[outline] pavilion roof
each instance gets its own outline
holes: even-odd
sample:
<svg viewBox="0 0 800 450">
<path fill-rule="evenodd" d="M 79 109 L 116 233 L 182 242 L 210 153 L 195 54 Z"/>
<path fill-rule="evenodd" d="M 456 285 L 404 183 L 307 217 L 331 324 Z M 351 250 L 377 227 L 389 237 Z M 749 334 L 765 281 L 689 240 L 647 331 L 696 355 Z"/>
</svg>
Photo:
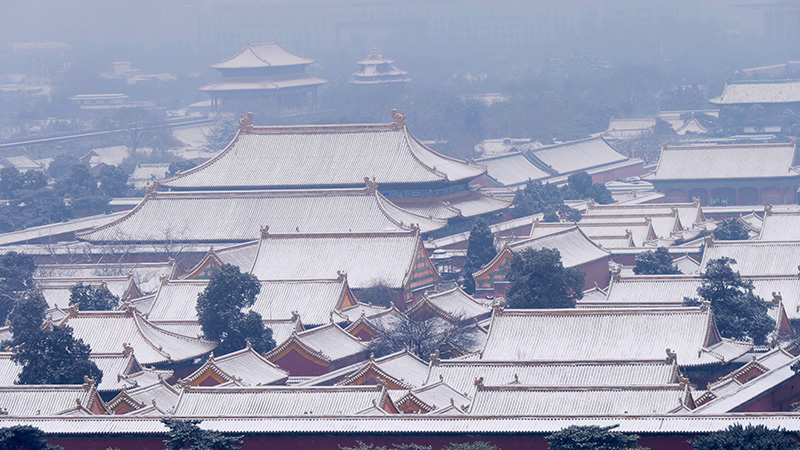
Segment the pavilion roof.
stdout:
<svg viewBox="0 0 800 450">
<path fill-rule="evenodd" d="M 276 42 L 264 43 L 250 44 L 232 57 L 219 63 L 210 66 L 216 69 L 242 69 L 285 66 L 304 65 L 309 65 L 315 60 L 302 57 L 292 53 L 286 50 Z"/>
<path fill-rule="evenodd" d="M 721 96 L 708 101 L 718 105 L 752 104 L 781 103 L 793 103 L 800 102 L 800 80 L 738 80 L 727 82 Z"/>
<path fill-rule="evenodd" d="M 340 279 L 260 281 L 260 291 L 256 298 L 255 303 L 248 309 L 259 313 L 264 321 L 281 320 L 288 320 L 299 314 L 306 325 L 317 325 L 329 323 L 330 312 L 342 306 L 348 296 L 352 296 L 345 276 Z M 164 283 L 158 291 L 156 298 L 146 316 L 151 321 L 157 324 L 161 322 L 198 322 L 196 308 L 198 295 L 206 289 L 211 280 L 175 280 Z"/>
<path fill-rule="evenodd" d="M 671 180 L 737 179 L 800 177 L 797 167 L 795 143 L 778 143 L 750 144 L 716 145 L 663 146 L 658 165 L 653 173 L 649 174 L 645 178 L 652 181 Z"/>
<path fill-rule="evenodd" d="M 360 187 L 366 176 L 384 185 L 412 185 L 436 183 L 450 183 L 470 180 L 484 173 L 485 167 L 461 161 L 438 154 L 418 141 L 405 126 L 405 115 L 394 113 L 394 122 L 390 124 L 323 125 L 305 126 L 253 127 L 247 119 L 243 119 L 239 133 L 225 150 L 207 162 L 162 182 L 164 186 L 177 189 L 234 189 L 319 187 Z"/>
<path fill-rule="evenodd" d="M 323 279 L 333 277 L 339 272 L 347 272 L 349 286 L 354 289 L 367 288 L 381 281 L 393 289 L 402 288 L 411 274 L 414 263 L 420 258 L 425 257 L 421 250 L 421 240 L 417 233 L 384 233 L 378 234 L 308 235 L 304 236 L 282 235 L 269 235 L 260 241 L 258 252 L 251 271 L 258 279 Z"/>
<path fill-rule="evenodd" d="M 123 217 L 79 235 L 79 239 L 94 242 L 214 242 L 247 241 L 259 238 L 262 227 L 272 233 L 349 233 L 409 231 L 418 225 L 424 233 L 445 227 L 448 222 L 418 215 L 394 205 L 373 188 L 360 189 L 284 191 L 186 192 L 152 192 L 135 208 Z"/>
<path fill-rule="evenodd" d="M 676 382 L 678 373 L 676 364 L 661 362 L 638 363 L 634 362 L 582 361 L 570 363 L 539 362 L 527 361 L 449 360 L 439 360 L 430 365 L 425 384 L 443 381 L 465 395 L 472 395 L 476 379 L 482 379 L 485 386 L 501 386 L 513 384 L 544 387 L 617 386 L 650 385 L 664 385 Z"/>
<path fill-rule="evenodd" d="M 653 362 L 666 360 L 667 351 L 676 353 L 680 366 L 695 366 L 727 363 L 750 351 L 752 344 L 722 339 L 719 335 L 710 308 L 690 308 L 636 309 L 572 309 L 495 311 L 487 340 L 481 354 L 481 359 L 505 361 L 542 361 L 565 362 L 594 360 L 603 361 Z"/>
<path fill-rule="evenodd" d="M 664 414 L 693 408 L 693 398 L 686 385 L 595 387 L 587 388 L 558 387 L 550 388 L 512 385 L 478 387 L 469 410 L 470 415 L 526 415 L 565 415 L 570 416 Z"/>
<path fill-rule="evenodd" d="M 388 400 L 385 388 L 381 386 L 315 387 L 233 387 L 185 387 L 175 408 L 175 415 L 186 417 L 215 417 L 219 416 L 242 417 L 295 416 L 330 416 L 353 415 L 377 405 L 381 406 Z"/>
<path fill-rule="evenodd" d="M 91 346 L 92 354 L 120 353 L 127 346 L 132 347 L 139 362 L 146 365 L 170 362 L 179 362 L 197 357 L 210 352 L 216 347 L 217 343 L 180 335 L 161 329 L 144 319 L 132 309 L 126 311 L 102 312 L 73 312 L 60 324 L 66 324 L 72 327 L 74 336 Z"/>
</svg>

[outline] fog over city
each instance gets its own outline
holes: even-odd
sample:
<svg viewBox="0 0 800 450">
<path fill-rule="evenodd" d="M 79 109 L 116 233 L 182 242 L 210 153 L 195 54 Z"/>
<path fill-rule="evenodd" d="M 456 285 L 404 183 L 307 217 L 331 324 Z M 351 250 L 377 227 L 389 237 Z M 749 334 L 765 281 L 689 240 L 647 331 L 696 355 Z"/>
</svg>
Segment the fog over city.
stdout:
<svg viewBox="0 0 800 450">
<path fill-rule="evenodd" d="M 800 91 L 800 0 L 0 0 L 0 366 L 0 449 L 235 450 L 254 448 L 344 450 L 800 450 Z"/>
</svg>

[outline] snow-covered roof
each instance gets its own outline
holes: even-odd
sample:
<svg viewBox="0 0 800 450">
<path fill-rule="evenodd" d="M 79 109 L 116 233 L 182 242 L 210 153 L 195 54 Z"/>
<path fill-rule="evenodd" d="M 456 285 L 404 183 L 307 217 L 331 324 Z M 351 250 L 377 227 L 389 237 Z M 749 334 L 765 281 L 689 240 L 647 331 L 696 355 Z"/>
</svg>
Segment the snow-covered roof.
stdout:
<svg viewBox="0 0 800 450">
<path fill-rule="evenodd" d="M 343 276 L 341 279 L 260 281 L 261 289 L 253 305 L 249 309 L 260 314 L 265 321 L 292 319 L 297 312 L 306 325 L 318 325 L 328 323 L 330 312 L 340 307 L 350 293 L 346 280 Z M 174 280 L 166 283 L 161 286 L 153 303 L 146 317 L 158 326 L 160 322 L 198 322 L 196 308 L 198 295 L 208 286 L 210 280 Z"/>
<path fill-rule="evenodd" d="M 330 362 L 338 361 L 362 353 L 366 354 L 368 348 L 358 339 L 343 330 L 333 322 L 323 326 L 293 334 L 290 338 L 277 346 L 265 356 L 270 359 L 278 355 L 290 345 L 295 344 L 322 360 Z"/>
<path fill-rule="evenodd" d="M 304 73 L 296 73 L 277 76 L 239 77 L 225 77 L 222 79 L 203 86 L 197 89 L 204 91 L 211 92 L 228 91 L 279 90 L 281 89 L 323 85 L 328 81 L 323 79 L 310 76 Z"/>
<path fill-rule="evenodd" d="M 211 355 L 204 365 L 182 380 L 182 384 L 191 384 L 207 371 L 212 371 L 218 376 L 227 381 L 235 381 L 236 385 L 247 386 L 270 385 L 283 382 L 290 377 L 288 373 L 279 368 L 255 351 L 249 345 L 244 349 L 218 357 Z"/>
<path fill-rule="evenodd" d="M 373 178 L 381 185 L 444 183 L 470 180 L 484 173 L 485 167 L 461 161 L 441 155 L 420 143 L 405 126 L 405 117 L 396 113 L 395 122 L 388 124 L 327 125 L 270 127 L 245 127 L 224 151 L 204 164 L 164 181 L 163 186 L 179 189 L 261 188 L 322 187 L 358 187 L 363 185 L 365 177 Z"/>
<path fill-rule="evenodd" d="M 405 349 L 379 358 L 371 355 L 369 360 L 358 362 L 342 368 L 310 379 L 298 384 L 298 386 L 355 385 L 361 376 L 370 372 L 378 373 L 383 380 L 408 388 L 421 386 L 424 382 L 427 374 L 428 364 Z"/>
<path fill-rule="evenodd" d="M 395 400 L 396 405 L 402 410 L 405 404 L 409 402 L 414 403 L 421 407 L 423 411 L 430 412 L 435 411 L 450 406 L 454 406 L 458 408 L 465 408 L 469 405 L 470 401 L 468 396 L 459 392 L 444 382 L 441 381 L 410 390 L 404 395 Z"/>
<path fill-rule="evenodd" d="M 580 140 L 567 142 L 534 150 L 528 153 L 531 157 L 536 159 L 546 167 L 558 174 L 565 174 L 624 161 L 627 157 L 617 152 L 601 137 L 596 137 Z"/>
<path fill-rule="evenodd" d="M 487 166 L 487 175 L 503 186 L 520 186 L 529 180 L 541 180 L 550 177 L 551 173 L 537 166 L 522 152 L 515 152 L 476 160 L 476 162 Z"/>
<path fill-rule="evenodd" d="M 590 203 L 581 221 L 585 220 L 589 223 L 604 222 L 610 223 L 615 220 L 627 221 L 651 218 L 656 229 L 656 219 L 665 216 L 671 216 L 679 218 L 679 228 L 688 229 L 706 220 L 701 205 L 697 203 L 662 203 L 623 205 L 616 204 L 604 205 Z"/>
<path fill-rule="evenodd" d="M 10 352 L 2 352 L 0 355 L 0 386 L 12 386 L 16 384 L 18 375 L 21 373 L 23 366 L 18 364 L 11 359 L 12 353 Z"/>
<path fill-rule="evenodd" d="M 669 386 L 638 386 L 575 388 L 549 388 L 522 386 L 485 387 L 477 389 L 469 410 L 470 415 L 522 415 L 526 416 L 545 415 L 564 415 L 568 416 L 664 414 L 681 410 L 688 404 L 691 405 L 691 395 L 684 386 L 673 385 Z"/>
<path fill-rule="evenodd" d="M 664 385 L 675 382 L 677 373 L 675 366 L 664 362 L 641 363 L 588 361 L 571 363 L 538 362 L 526 361 L 447 360 L 441 360 L 431 364 L 425 384 L 442 380 L 460 392 L 467 394 L 473 392 L 475 379 L 482 378 L 485 386 L 500 386 L 516 384 L 541 387 L 556 386 L 572 387 L 587 386 L 622 386 L 645 385 Z"/>
<path fill-rule="evenodd" d="M 535 221 L 529 237 L 542 237 L 577 225 L 591 240 L 601 244 L 605 248 L 615 248 L 607 244 L 616 240 L 629 241 L 636 247 L 641 247 L 648 241 L 655 239 L 656 235 L 652 227 L 652 222 L 645 219 L 632 218 L 628 221 L 621 221 L 612 219 L 608 221 L 596 221 L 571 223 L 559 222 L 548 223 L 548 222 Z"/>
<path fill-rule="evenodd" d="M 654 172 L 644 177 L 651 181 L 676 180 L 725 179 L 798 177 L 800 174 L 796 168 L 796 145 L 792 143 L 775 143 L 751 144 L 716 145 L 663 146 L 659 162 Z"/>
<path fill-rule="evenodd" d="M 0 234 L 0 245 L 7 246 L 13 244 L 24 244 L 28 242 L 47 242 L 50 246 L 49 242 L 63 240 L 65 236 L 73 236 L 75 232 L 84 231 L 109 222 L 125 215 L 127 211 L 84 217 L 61 222 L 33 227 L 7 233 Z"/>
<path fill-rule="evenodd" d="M 800 242 L 737 241 L 716 241 L 711 245 L 706 245 L 701 264 L 701 271 L 705 271 L 709 261 L 723 257 L 728 257 L 737 261 L 731 266 L 743 276 L 797 276 L 800 269 Z"/>
<path fill-rule="evenodd" d="M 491 309 L 489 305 L 477 301 L 458 286 L 454 288 L 440 292 L 426 292 L 421 300 L 420 300 L 406 312 L 410 316 L 414 316 L 417 311 L 420 311 L 428 305 L 438 314 L 444 318 L 451 321 L 459 321 L 463 322 L 488 318 L 491 313 Z"/>
<path fill-rule="evenodd" d="M 298 65 L 309 65 L 315 60 L 302 57 L 292 53 L 286 50 L 276 42 L 264 43 L 250 44 L 232 57 L 219 63 L 210 66 L 216 69 L 245 69 L 269 67 L 291 66 Z"/>
<path fill-rule="evenodd" d="M 507 208 L 511 205 L 511 201 L 489 194 L 470 189 L 464 189 L 452 194 L 434 197 L 412 198 L 394 197 L 391 202 L 404 209 L 425 217 L 431 217 L 437 219 L 448 219 L 456 217 L 465 218 L 471 218 L 500 211 Z"/>
<path fill-rule="evenodd" d="M 35 281 L 37 287 L 45 299 L 49 308 L 66 308 L 70 306 L 71 288 L 79 283 L 96 288 L 104 286 L 114 295 L 118 297 L 121 301 L 126 301 L 131 292 L 135 292 L 135 284 L 131 276 L 114 277 L 86 278 L 81 277 L 75 278 L 37 278 Z"/>
<path fill-rule="evenodd" d="M 179 335 L 160 329 L 144 319 L 133 310 L 110 312 L 82 312 L 72 313 L 61 323 L 72 327 L 74 336 L 91 346 L 92 354 L 120 353 L 127 346 L 132 347 L 138 361 L 146 365 L 170 362 L 178 362 L 198 357 L 210 352 L 216 347 L 217 343 Z"/>
<path fill-rule="evenodd" d="M 661 309 L 585 309 L 523 310 L 495 311 L 487 340 L 481 354 L 481 359 L 505 361 L 649 361 L 666 360 L 668 349 L 676 353 L 680 366 L 693 366 L 727 363 L 741 356 L 751 349 L 753 345 L 721 339 L 713 321 L 710 308 L 665 308 Z"/>
<path fill-rule="evenodd" d="M 332 235 L 307 236 L 270 235 L 260 241 L 259 248 L 251 273 L 260 279 L 324 279 L 336 276 L 337 271 L 346 272 L 351 288 L 360 289 L 369 287 L 379 282 L 383 282 L 392 288 L 402 288 L 411 273 L 412 266 L 420 257 L 421 240 L 416 233 L 392 234 Z"/>
<path fill-rule="evenodd" d="M 283 387 L 270 386 L 266 387 L 185 387 L 176 406 L 174 415 L 185 417 L 215 417 L 219 416 L 240 417 L 300 416 L 330 416 L 353 415 L 377 405 L 382 405 L 386 399 L 385 389 L 380 386 L 328 387 Z"/>
<path fill-rule="evenodd" d="M 423 233 L 445 227 L 448 222 L 418 215 L 397 207 L 375 190 L 367 189 L 300 191 L 173 192 L 151 194 L 125 216 L 78 235 L 79 239 L 95 242 L 216 242 L 247 241 L 260 238 L 260 228 L 267 227 L 271 233 L 348 233 L 408 231 L 418 224 Z"/>
<path fill-rule="evenodd" d="M 800 80 L 737 80 L 727 82 L 721 96 L 708 101 L 714 104 L 723 105 L 748 104 L 781 103 L 793 103 L 800 102 Z"/>
<path fill-rule="evenodd" d="M 72 278 L 70 279 L 117 277 L 131 275 L 138 289 L 144 293 L 155 292 L 160 285 L 161 276 L 170 278 L 175 275 L 176 265 L 174 260 L 163 262 L 123 263 L 109 263 L 105 262 L 93 264 L 39 264 L 34 274 L 35 279 L 47 278 L 51 279 Z"/>
<path fill-rule="evenodd" d="M 12 416 L 22 416 L 53 415 L 72 408 L 76 406 L 76 401 L 85 408 L 91 409 L 91 404 L 96 398 L 96 390 L 92 387 L 81 385 L 17 385 L 0 387 L 0 409 L 6 414 Z"/>
<path fill-rule="evenodd" d="M 800 241 L 800 213 L 795 212 L 779 213 L 769 212 L 764 215 L 762 220 L 759 239 L 765 241 Z"/>
</svg>

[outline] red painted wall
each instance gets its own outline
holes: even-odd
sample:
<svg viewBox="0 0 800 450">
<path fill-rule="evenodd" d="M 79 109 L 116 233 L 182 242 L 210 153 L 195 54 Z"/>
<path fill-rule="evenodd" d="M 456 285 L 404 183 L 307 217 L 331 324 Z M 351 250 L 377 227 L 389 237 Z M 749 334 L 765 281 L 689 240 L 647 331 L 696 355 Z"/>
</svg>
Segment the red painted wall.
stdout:
<svg viewBox="0 0 800 450">
<path fill-rule="evenodd" d="M 600 288 L 604 288 L 608 286 L 610 279 L 609 266 L 610 256 L 606 257 L 581 266 L 576 266 L 576 268 L 584 272 L 585 276 L 584 290 L 593 288 L 596 282 Z"/>
</svg>

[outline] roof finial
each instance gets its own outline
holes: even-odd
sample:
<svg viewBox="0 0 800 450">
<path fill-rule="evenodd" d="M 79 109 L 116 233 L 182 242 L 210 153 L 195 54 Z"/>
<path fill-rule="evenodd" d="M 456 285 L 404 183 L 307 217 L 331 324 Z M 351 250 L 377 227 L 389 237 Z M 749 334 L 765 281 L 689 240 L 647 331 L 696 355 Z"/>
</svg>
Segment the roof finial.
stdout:
<svg viewBox="0 0 800 450">
<path fill-rule="evenodd" d="M 436 350 L 434 353 L 430 354 L 430 358 L 433 365 L 438 365 L 440 360 L 440 354 L 439 350 Z"/>
<path fill-rule="evenodd" d="M 769 204 L 764 206 L 764 214 L 767 215 L 771 215 L 773 211 L 773 205 L 771 204 Z"/>
<path fill-rule="evenodd" d="M 693 196 L 692 199 L 693 203 L 695 206 L 699 206 L 701 204 L 701 200 L 699 196 Z"/>
<path fill-rule="evenodd" d="M 667 364 L 676 364 L 677 362 L 677 354 L 669 348 L 667 348 L 666 351 L 667 356 L 666 361 Z"/>
<path fill-rule="evenodd" d="M 715 234 L 711 233 L 704 238 L 704 242 L 707 248 L 708 247 L 712 247 L 714 244 L 714 235 Z"/>
<path fill-rule="evenodd" d="M 782 301 L 782 296 L 780 292 L 772 292 L 772 301 L 775 305 L 779 305 Z"/>
<path fill-rule="evenodd" d="M 404 110 L 398 113 L 396 109 L 392 109 L 391 112 L 392 120 L 393 118 L 392 127 L 394 129 L 398 129 L 405 128 L 407 124 L 407 120 L 406 115 Z"/>
<path fill-rule="evenodd" d="M 336 271 L 337 277 L 337 281 L 342 281 L 346 279 L 347 278 L 347 274 L 346 271 L 338 270 Z"/>
<path fill-rule="evenodd" d="M 253 119 L 253 113 L 248 111 L 247 115 L 240 115 L 239 124 L 239 130 L 242 132 L 246 132 L 251 131 L 253 127 L 252 123 Z"/>
<path fill-rule="evenodd" d="M 260 227 L 260 233 L 261 239 L 265 239 L 268 237 L 269 227 L 268 225 L 265 225 Z"/>
<path fill-rule="evenodd" d="M 369 193 L 375 193 L 377 190 L 377 185 L 375 177 L 373 176 L 371 180 L 369 177 L 364 177 L 364 181 L 366 185 L 366 192 Z"/>
<path fill-rule="evenodd" d="M 474 379 L 474 384 L 478 389 L 482 389 L 484 386 L 484 377 L 479 377 Z"/>
<path fill-rule="evenodd" d="M 151 182 L 153 183 L 148 182 L 146 185 L 146 196 L 154 198 L 157 194 L 157 189 L 159 185 L 159 180 L 155 180 Z"/>
<path fill-rule="evenodd" d="M 619 281 L 621 277 L 622 266 L 620 265 L 616 265 L 611 269 L 612 279 L 614 281 Z"/>
</svg>

